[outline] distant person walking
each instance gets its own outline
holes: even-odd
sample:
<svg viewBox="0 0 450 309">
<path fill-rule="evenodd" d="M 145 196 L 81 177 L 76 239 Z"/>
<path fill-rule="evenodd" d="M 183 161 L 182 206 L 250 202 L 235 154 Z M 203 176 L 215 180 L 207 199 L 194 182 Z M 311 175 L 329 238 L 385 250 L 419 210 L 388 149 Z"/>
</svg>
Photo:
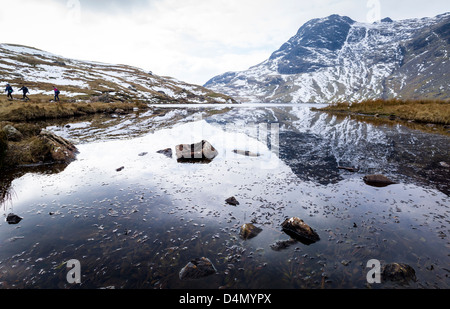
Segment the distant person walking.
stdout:
<svg viewBox="0 0 450 309">
<path fill-rule="evenodd" d="M 30 100 L 27 95 L 28 92 L 29 94 L 29 91 L 27 87 L 26 86 L 22 86 L 22 88 L 18 90 L 23 92 L 23 98 L 21 99 L 26 100 Z"/>
<path fill-rule="evenodd" d="M 10 98 L 10 100 L 14 100 L 13 99 L 12 95 L 13 89 L 10 85 L 11 84 L 7 84 L 5 91 L 6 93 L 7 91 L 7 98 Z"/>
<path fill-rule="evenodd" d="M 54 101 L 56 102 L 60 102 L 59 96 L 60 92 L 54 85 Z"/>
</svg>

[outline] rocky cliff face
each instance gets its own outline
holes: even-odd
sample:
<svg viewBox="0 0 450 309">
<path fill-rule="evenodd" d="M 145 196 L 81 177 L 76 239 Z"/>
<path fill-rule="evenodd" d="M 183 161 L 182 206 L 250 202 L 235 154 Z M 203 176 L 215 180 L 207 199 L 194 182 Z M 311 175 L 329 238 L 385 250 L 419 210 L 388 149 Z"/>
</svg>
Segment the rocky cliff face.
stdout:
<svg viewBox="0 0 450 309">
<path fill-rule="evenodd" d="M 186 83 L 171 77 L 163 77 L 141 69 L 125 65 L 118 65 L 70 59 L 30 47 L 6 44 L 0 44 L 0 74 L 2 83 L 10 83 L 15 90 L 14 94 L 20 96 L 19 90 L 23 84 L 29 88 L 31 96 L 38 94 L 52 96 L 54 85 L 61 91 L 61 97 L 75 102 L 79 100 L 122 101 L 139 101 L 146 103 L 235 103 L 233 99 L 225 95 L 219 94 L 200 86 Z"/>
<path fill-rule="evenodd" d="M 386 18 L 379 22 L 372 24 L 357 22 L 347 17 L 332 15 L 326 18 L 312 20 L 303 25 L 294 36 L 264 62 L 241 72 L 229 72 L 213 78 L 204 85 L 208 88 L 229 95 L 241 101 L 266 102 L 322 102 L 351 101 L 376 98 L 403 98 L 407 99 L 426 98 L 445 99 L 449 97 L 450 12 L 432 18 L 414 19 L 396 21 Z"/>
</svg>

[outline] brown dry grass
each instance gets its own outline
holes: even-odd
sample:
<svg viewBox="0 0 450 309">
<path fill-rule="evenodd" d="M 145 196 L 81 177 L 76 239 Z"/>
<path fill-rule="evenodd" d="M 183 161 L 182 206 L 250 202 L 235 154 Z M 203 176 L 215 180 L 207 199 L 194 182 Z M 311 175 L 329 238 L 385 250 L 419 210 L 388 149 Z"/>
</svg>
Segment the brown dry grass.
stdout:
<svg viewBox="0 0 450 309">
<path fill-rule="evenodd" d="M 7 100 L 5 97 L 0 98 L 0 121 L 9 121 L 18 122 L 38 120 L 53 119 L 81 116 L 89 114 L 100 113 L 112 113 L 119 109 L 126 111 L 130 111 L 137 107 L 141 109 L 146 108 L 147 105 L 137 102 L 114 102 L 110 103 L 100 102 L 94 102 L 90 103 L 86 102 L 80 102 L 74 103 L 67 99 L 66 100 L 62 98 L 60 103 L 50 102 L 51 97 L 42 95 L 29 96 L 31 100 L 26 102 L 21 100 L 16 99 L 12 101 Z"/>
<path fill-rule="evenodd" d="M 357 103 L 351 103 L 347 102 L 331 104 L 330 106 L 320 109 L 324 111 L 332 111 L 345 112 L 357 114 L 388 116 L 394 116 L 403 120 L 412 120 L 417 122 L 438 124 L 442 124 L 446 125 L 450 124 L 450 101 L 430 100 L 397 100 L 399 99 L 385 100 L 378 99 L 376 100 L 368 100 Z"/>
</svg>

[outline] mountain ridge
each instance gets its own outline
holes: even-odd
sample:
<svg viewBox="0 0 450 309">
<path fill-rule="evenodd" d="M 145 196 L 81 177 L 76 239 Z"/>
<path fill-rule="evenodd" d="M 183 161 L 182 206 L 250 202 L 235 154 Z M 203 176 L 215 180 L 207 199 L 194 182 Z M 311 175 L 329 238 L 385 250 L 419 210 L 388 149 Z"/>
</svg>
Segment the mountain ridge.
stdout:
<svg viewBox="0 0 450 309">
<path fill-rule="evenodd" d="M 450 50 L 450 12 L 431 17 L 394 21 L 388 17 L 372 24 L 355 21 L 348 17 L 335 14 L 324 18 L 312 19 L 300 27 L 296 34 L 285 43 L 266 60 L 244 71 L 236 72 L 229 72 L 213 77 L 203 87 L 229 95 L 240 101 L 293 103 L 310 102 L 323 103 L 372 99 L 448 99 L 450 63 L 448 57 Z"/>
<path fill-rule="evenodd" d="M 167 103 L 236 103 L 231 97 L 212 91 L 201 86 L 187 83 L 177 80 L 176 78 L 156 75 L 149 71 L 128 65 L 120 64 L 110 64 L 93 61 L 71 59 L 32 47 L 14 44 L 0 43 L 0 75 L 4 83 L 10 83 L 16 91 L 23 85 L 28 87 L 31 95 L 52 95 L 53 86 L 57 86 L 61 92 L 61 97 L 72 102 L 83 102 L 93 100 L 100 97 L 109 101 L 137 101 L 150 104 Z"/>
</svg>

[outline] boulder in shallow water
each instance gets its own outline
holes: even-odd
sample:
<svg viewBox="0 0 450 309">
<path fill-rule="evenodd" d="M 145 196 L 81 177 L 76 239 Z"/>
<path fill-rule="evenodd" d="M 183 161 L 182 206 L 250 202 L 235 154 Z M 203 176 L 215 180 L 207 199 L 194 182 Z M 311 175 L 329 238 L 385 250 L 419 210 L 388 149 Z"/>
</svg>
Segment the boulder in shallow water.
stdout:
<svg viewBox="0 0 450 309">
<path fill-rule="evenodd" d="M 375 175 L 367 175 L 363 177 L 363 181 L 368 185 L 376 187 L 385 187 L 396 183 L 384 175 L 377 174 Z"/>
<path fill-rule="evenodd" d="M 182 280 L 193 280 L 198 279 L 212 275 L 217 272 L 213 264 L 208 258 L 202 257 L 203 258 L 198 258 L 190 261 L 185 267 L 183 267 L 179 274 L 179 278 Z"/>
<path fill-rule="evenodd" d="M 200 142 L 193 144 L 181 144 L 176 146 L 175 149 L 178 162 L 187 163 L 210 163 L 218 154 L 217 150 L 207 141 L 204 140 Z"/>
<path fill-rule="evenodd" d="M 304 244 L 308 245 L 316 242 L 320 240 L 319 235 L 308 225 L 302 220 L 296 217 L 292 217 L 292 218 L 285 220 L 281 225 L 284 232 L 293 238 L 299 241 Z"/>
<path fill-rule="evenodd" d="M 257 236 L 262 230 L 261 228 L 257 227 L 251 223 L 245 223 L 247 224 L 243 224 L 240 229 L 240 237 L 245 240 L 253 238 Z"/>
<path fill-rule="evenodd" d="M 383 281 L 392 281 L 402 283 L 406 283 L 410 281 L 416 281 L 415 270 L 410 266 L 406 264 L 402 263 L 393 263 L 382 266 L 381 277 Z"/>
</svg>

